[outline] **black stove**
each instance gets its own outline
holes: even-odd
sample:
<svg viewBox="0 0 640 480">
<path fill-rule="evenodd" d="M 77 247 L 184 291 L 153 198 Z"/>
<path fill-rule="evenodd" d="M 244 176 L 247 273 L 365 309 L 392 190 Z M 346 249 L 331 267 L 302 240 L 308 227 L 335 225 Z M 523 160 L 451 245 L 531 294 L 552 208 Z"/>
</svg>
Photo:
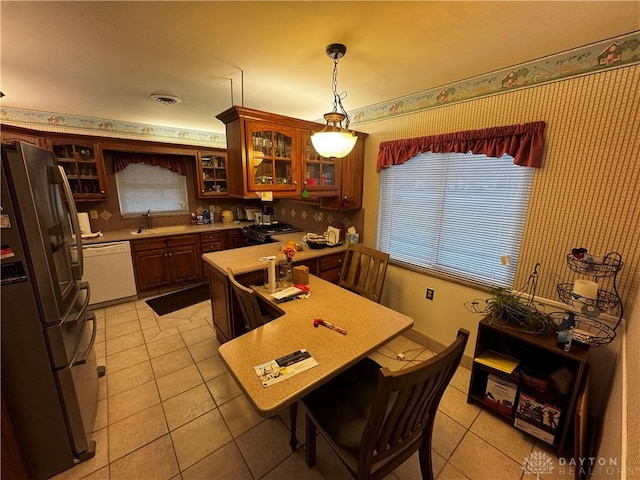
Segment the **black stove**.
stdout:
<svg viewBox="0 0 640 480">
<path fill-rule="evenodd" d="M 254 224 L 246 226 L 242 229 L 246 244 L 251 245 L 255 245 L 274 242 L 270 235 L 301 231 L 300 230 L 289 224 L 282 222 L 273 222 L 268 224 Z"/>
</svg>

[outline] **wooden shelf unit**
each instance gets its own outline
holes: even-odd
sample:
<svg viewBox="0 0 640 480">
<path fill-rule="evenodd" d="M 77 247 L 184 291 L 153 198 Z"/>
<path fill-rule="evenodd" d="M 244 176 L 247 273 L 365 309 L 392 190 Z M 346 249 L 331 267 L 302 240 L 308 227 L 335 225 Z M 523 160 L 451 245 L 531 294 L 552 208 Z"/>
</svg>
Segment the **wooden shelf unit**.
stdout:
<svg viewBox="0 0 640 480">
<path fill-rule="evenodd" d="M 570 390 L 567 395 L 557 395 L 562 405 L 562 414 L 555 437 L 553 445 L 560 454 L 571 444 L 572 437 L 573 419 L 577 401 L 586 374 L 589 349 L 590 348 L 574 341 L 569 352 L 565 352 L 556 346 L 556 335 L 552 333 L 543 335 L 520 332 L 492 323 L 487 316 L 479 324 L 474 359 L 485 351 L 490 350 L 519 359 L 520 363 L 515 372 L 510 375 L 474 361 L 472 367 L 467 402 L 481 405 L 488 408 L 484 402 L 488 375 L 492 374 L 514 383 L 519 387 L 512 415 L 508 415 L 492 409 L 491 410 L 513 425 L 519 396 L 523 389 L 530 393 L 530 389 L 523 385 L 519 371 L 522 367 L 526 366 L 547 374 L 564 367 L 574 375 Z"/>
</svg>

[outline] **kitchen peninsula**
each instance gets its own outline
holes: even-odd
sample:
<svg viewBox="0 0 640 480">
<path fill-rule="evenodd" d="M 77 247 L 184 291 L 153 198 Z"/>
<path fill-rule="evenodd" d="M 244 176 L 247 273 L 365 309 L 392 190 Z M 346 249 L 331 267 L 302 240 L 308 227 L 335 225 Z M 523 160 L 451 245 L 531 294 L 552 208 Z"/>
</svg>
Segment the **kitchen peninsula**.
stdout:
<svg viewBox="0 0 640 480">
<path fill-rule="evenodd" d="M 236 299 L 232 296 L 227 274 L 227 268 L 231 267 L 237 280 L 244 285 L 261 285 L 265 282 L 267 263 L 259 259 L 263 257 L 276 256 L 277 261 L 284 261 L 285 257 L 280 251 L 279 243 L 290 241 L 302 243 L 303 233 L 289 233 L 272 236 L 276 243 L 270 243 L 226 251 L 214 252 L 203 254 L 203 259 L 208 267 L 212 302 L 213 318 L 218 340 L 223 343 L 245 333 L 244 324 L 241 320 Z M 309 269 L 309 273 L 330 281 L 337 281 L 341 267 L 346 246 L 341 245 L 333 248 L 313 249 L 306 247 L 297 253 L 293 260 L 294 265 L 306 265 Z"/>
</svg>

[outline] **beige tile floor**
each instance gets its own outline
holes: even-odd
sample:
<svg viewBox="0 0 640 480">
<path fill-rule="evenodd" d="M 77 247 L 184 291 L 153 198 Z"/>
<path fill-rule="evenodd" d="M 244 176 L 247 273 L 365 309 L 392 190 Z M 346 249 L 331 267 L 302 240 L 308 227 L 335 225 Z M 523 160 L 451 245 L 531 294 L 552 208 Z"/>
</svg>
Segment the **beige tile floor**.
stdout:
<svg viewBox="0 0 640 480">
<path fill-rule="evenodd" d="M 106 365 L 107 375 L 100 379 L 99 405 L 94 437 L 98 444 L 95 457 L 57 476 L 54 480 L 155 479 L 346 479 L 350 476 L 321 437 L 318 442 L 317 465 L 309 470 L 305 464 L 303 447 L 293 454 L 289 447 L 288 409 L 273 418 L 262 418 L 256 414 L 226 369 L 217 352 L 218 345 L 213 328 L 209 301 L 160 317 L 142 300 L 96 310 L 98 329 L 96 348 L 99 364 Z M 534 474 L 522 470 L 526 456 L 537 455 L 540 460 L 556 459 L 548 448 L 480 408 L 465 402 L 470 372 L 460 366 L 441 402 L 433 432 L 434 473 L 438 479 L 489 480 L 535 478 Z M 434 355 L 428 349 L 404 337 L 399 337 L 371 356 L 380 363 L 395 369 L 403 368 Z M 387 477 L 392 480 L 408 480 L 421 478 L 417 454 Z M 301 407 L 297 436 L 304 440 L 304 421 Z M 557 468 L 545 478 L 570 478 Z M 406 361 L 395 360 L 398 352 L 405 353 Z"/>
</svg>

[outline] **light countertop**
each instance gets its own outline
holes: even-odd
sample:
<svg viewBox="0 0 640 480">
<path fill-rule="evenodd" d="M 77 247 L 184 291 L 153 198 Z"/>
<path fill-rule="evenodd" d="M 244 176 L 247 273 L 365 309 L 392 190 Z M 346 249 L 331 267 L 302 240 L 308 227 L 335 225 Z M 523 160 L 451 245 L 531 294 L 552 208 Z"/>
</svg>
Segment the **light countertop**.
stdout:
<svg viewBox="0 0 640 480">
<path fill-rule="evenodd" d="M 138 229 L 128 229 L 105 231 L 101 237 L 89 239 L 83 239 L 83 244 L 95 244 L 111 242 L 139 240 L 157 237 L 173 235 L 214 232 L 235 229 L 240 229 L 245 226 L 250 224 L 250 222 L 235 222 L 227 224 L 223 223 L 205 224 L 189 224 L 173 226 L 157 227 L 150 229 L 154 232 L 150 232 L 140 234 L 133 233 Z M 143 231 L 146 232 L 146 227 Z"/>
<path fill-rule="evenodd" d="M 235 275 L 259 270 L 267 268 L 267 262 L 259 260 L 262 257 L 275 256 L 278 262 L 284 262 L 286 259 L 284 254 L 280 250 L 280 243 L 291 241 L 295 241 L 302 244 L 305 232 L 296 232 L 277 235 L 272 236 L 276 243 L 271 243 L 203 254 L 203 259 L 215 268 L 225 274 L 227 273 L 227 268 L 231 267 Z M 346 245 L 340 245 L 336 247 L 327 247 L 320 249 L 312 249 L 303 244 L 303 250 L 298 252 L 293 259 L 293 264 L 309 259 L 336 253 L 344 252 L 346 249 Z"/>
</svg>

